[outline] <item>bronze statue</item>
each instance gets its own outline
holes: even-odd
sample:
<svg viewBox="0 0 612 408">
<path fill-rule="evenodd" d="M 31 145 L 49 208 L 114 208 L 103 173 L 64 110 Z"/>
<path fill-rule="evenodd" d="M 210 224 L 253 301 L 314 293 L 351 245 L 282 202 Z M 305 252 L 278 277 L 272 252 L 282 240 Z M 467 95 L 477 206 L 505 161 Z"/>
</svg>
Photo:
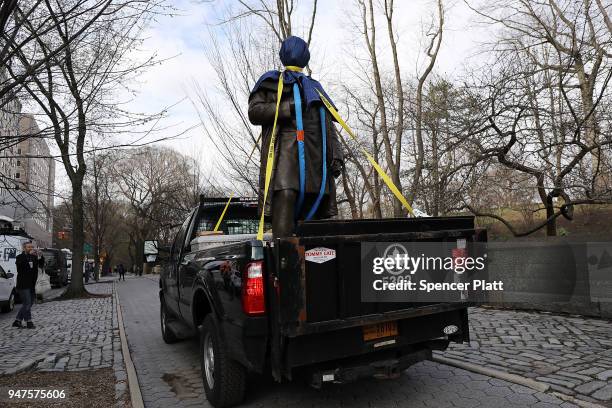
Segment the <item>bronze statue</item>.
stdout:
<svg viewBox="0 0 612 408">
<path fill-rule="evenodd" d="M 302 220 L 329 218 L 337 214 L 335 178 L 340 175 L 343 164 L 343 156 L 340 141 L 331 117 L 320 100 L 319 92 L 330 99 L 319 83 L 301 72 L 310 59 L 308 46 L 302 38 L 292 36 L 283 41 L 279 54 L 281 61 L 285 67 L 284 71 L 268 71 L 258 80 L 250 95 L 248 112 L 251 123 L 262 126 L 262 147 L 259 183 L 260 211 L 265 211 L 265 215 L 272 218 L 273 237 L 286 237 L 294 234 L 296 222 Z M 277 104 L 277 91 L 279 75 L 283 75 L 283 90 L 278 115 L 272 177 L 266 202 L 262 206 L 267 156 Z"/>
</svg>

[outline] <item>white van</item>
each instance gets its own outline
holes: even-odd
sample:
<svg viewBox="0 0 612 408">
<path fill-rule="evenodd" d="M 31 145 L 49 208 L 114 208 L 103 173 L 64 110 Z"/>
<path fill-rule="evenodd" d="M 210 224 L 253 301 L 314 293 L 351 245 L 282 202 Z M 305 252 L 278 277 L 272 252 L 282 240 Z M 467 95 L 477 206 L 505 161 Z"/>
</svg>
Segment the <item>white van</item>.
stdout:
<svg viewBox="0 0 612 408">
<path fill-rule="evenodd" d="M 22 250 L 23 243 L 30 241 L 30 238 L 16 232 L 17 235 L 0 235 L 0 308 L 3 312 L 7 312 L 13 310 L 16 299 L 16 293 L 15 289 L 17 276 L 16 265 L 16 257 Z"/>
</svg>

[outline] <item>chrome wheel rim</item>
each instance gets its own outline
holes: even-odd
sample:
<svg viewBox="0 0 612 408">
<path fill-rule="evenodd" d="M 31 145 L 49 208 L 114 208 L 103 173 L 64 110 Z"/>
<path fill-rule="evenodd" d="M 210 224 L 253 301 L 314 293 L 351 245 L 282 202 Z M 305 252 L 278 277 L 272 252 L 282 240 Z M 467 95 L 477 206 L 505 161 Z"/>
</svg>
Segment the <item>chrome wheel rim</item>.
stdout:
<svg viewBox="0 0 612 408">
<path fill-rule="evenodd" d="M 206 333 L 204 340 L 204 351 L 203 349 L 204 357 L 204 368 L 207 384 L 211 390 L 214 386 L 214 351 L 212 342 L 212 338 L 210 333 Z"/>
</svg>

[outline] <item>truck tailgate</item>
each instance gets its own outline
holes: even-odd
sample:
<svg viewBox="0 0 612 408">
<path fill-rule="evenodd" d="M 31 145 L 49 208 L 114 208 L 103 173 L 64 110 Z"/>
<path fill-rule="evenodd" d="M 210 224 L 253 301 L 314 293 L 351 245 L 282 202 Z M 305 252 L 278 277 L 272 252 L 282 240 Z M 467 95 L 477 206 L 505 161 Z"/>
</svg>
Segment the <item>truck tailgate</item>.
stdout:
<svg viewBox="0 0 612 408">
<path fill-rule="evenodd" d="M 361 243 L 380 241 L 388 242 L 431 241 L 453 242 L 462 237 L 469 241 L 487 239 L 480 236 L 483 232 L 473 228 L 473 217 L 454 217 L 445 219 L 438 218 L 352 221 L 320 222 L 303 224 L 300 237 L 279 240 L 277 254 L 282 254 L 276 261 L 278 276 L 277 282 L 280 306 L 280 324 L 284 335 L 291 336 L 329 329 L 362 325 L 377 321 L 392 320 L 402 316 L 417 316 L 437 311 L 457 309 L 466 306 L 460 303 L 448 304 L 404 303 L 367 303 L 361 301 Z M 318 248 L 334 251 L 334 256 L 319 262 L 305 261 L 305 252 Z M 347 229 L 349 234 L 337 235 Z M 457 229 L 440 229 L 451 226 Z"/>
</svg>

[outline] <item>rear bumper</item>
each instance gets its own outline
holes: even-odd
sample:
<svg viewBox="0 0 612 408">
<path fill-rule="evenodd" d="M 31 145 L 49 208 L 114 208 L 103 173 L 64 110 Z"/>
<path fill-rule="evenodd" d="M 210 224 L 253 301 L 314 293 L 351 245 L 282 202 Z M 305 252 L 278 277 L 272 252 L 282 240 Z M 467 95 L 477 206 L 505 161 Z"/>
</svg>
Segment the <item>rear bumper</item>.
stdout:
<svg viewBox="0 0 612 408">
<path fill-rule="evenodd" d="M 469 332 L 467 308 L 460 309 L 448 310 L 421 316 L 398 319 L 398 335 L 393 337 L 367 341 L 364 339 L 362 327 L 360 326 L 300 336 L 287 339 L 287 345 L 284 367 L 284 376 L 290 376 L 293 369 L 306 366 L 312 366 L 322 363 L 351 358 L 354 361 L 365 356 L 377 354 L 388 351 L 393 353 L 393 359 L 409 355 L 422 350 L 436 350 L 446 348 L 449 342 L 469 342 Z M 451 335 L 444 335 L 445 326 L 456 326 L 456 332 Z"/>
<path fill-rule="evenodd" d="M 390 355 L 383 359 L 373 356 L 355 363 L 344 365 L 340 364 L 336 367 L 330 368 L 314 368 L 310 378 L 310 383 L 314 388 L 319 388 L 325 383 L 347 383 L 355 381 L 359 379 L 372 377 L 380 379 L 390 379 L 399 377 L 402 371 L 406 369 L 410 366 L 421 361 L 431 358 L 431 350 L 427 349 L 423 349 L 397 357 Z"/>
</svg>

